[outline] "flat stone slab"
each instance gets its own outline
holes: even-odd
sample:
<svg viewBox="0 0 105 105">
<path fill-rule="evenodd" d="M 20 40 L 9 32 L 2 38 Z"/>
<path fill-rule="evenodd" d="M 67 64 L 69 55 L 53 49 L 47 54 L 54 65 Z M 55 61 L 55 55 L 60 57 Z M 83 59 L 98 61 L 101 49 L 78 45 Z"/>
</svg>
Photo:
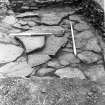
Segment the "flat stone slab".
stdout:
<svg viewBox="0 0 105 105">
<path fill-rule="evenodd" d="M 45 36 L 36 36 L 30 37 L 32 36 L 28 37 L 23 37 L 25 36 L 21 37 L 18 37 L 23 43 L 26 49 L 27 54 L 28 53 L 36 50 L 37 49 L 42 48 L 45 44 Z"/>
<path fill-rule="evenodd" d="M 5 63 L 10 62 L 16 60 L 17 57 L 21 56 L 21 55 L 23 52 L 24 51 L 23 48 L 10 44 L 4 44 L 0 43 L 0 63 Z"/>
</svg>

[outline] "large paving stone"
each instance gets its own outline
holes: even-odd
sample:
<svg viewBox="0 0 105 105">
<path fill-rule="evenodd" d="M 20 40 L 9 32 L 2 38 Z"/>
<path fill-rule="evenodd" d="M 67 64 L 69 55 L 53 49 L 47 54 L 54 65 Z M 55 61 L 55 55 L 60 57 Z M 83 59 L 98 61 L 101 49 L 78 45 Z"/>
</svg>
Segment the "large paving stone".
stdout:
<svg viewBox="0 0 105 105">
<path fill-rule="evenodd" d="M 6 44 L 0 43 L 0 63 L 5 63 L 10 62 L 16 60 L 17 57 L 21 56 L 21 55 L 23 52 L 24 51 L 22 47 L 21 49 L 21 47 L 10 44 Z"/>
</svg>

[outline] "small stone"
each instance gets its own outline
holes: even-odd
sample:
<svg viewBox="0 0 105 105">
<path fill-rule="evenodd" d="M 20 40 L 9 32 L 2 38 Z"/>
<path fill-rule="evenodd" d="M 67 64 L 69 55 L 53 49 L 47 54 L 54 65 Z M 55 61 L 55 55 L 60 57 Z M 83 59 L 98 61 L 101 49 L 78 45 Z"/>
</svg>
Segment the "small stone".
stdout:
<svg viewBox="0 0 105 105">
<path fill-rule="evenodd" d="M 52 68 L 42 68 L 38 70 L 37 75 L 39 76 L 43 76 L 48 73 L 52 72 L 56 69 Z"/>
<path fill-rule="evenodd" d="M 6 74 L 7 76 L 11 76 L 18 77 L 16 76 L 23 77 L 24 77 L 32 73 L 33 69 L 29 66 L 31 65 L 29 65 L 25 62 L 18 63 L 14 62 L 13 62 L 6 64 L 6 65 L 1 67 L 0 69 L 0 73 Z"/>
<path fill-rule="evenodd" d="M 10 25 L 14 25 L 17 21 L 16 17 L 11 15 L 12 16 L 7 16 L 1 21 L 4 23 Z"/>
<path fill-rule="evenodd" d="M 48 37 L 46 41 L 46 45 L 42 52 L 43 53 L 49 55 L 55 55 L 60 48 L 67 42 L 67 37 L 66 36 L 62 37 L 56 37 L 53 35 L 49 37 Z"/>
<path fill-rule="evenodd" d="M 79 63 L 81 61 L 79 59 L 75 57 L 73 53 L 63 53 L 65 54 L 61 54 L 58 59 L 59 59 L 59 61 L 61 65 L 66 65 L 64 66 L 71 64 Z"/>
<path fill-rule="evenodd" d="M 46 62 L 51 59 L 48 55 L 37 53 L 33 54 L 28 56 L 28 62 L 31 66 L 32 67 L 37 66 Z"/>
<path fill-rule="evenodd" d="M 52 60 L 48 62 L 47 65 L 49 67 L 58 68 L 62 67 L 61 66 L 58 60 Z"/>
<path fill-rule="evenodd" d="M 1 42 L 0 47 L 0 63 L 5 63 L 13 61 L 22 54 L 24 50 L 20 47 L 10 44 L 6 45 L 8 44 L 2 44 Z"/>
<path fill-rule="evenodd" d="M 82 52 L 77 55 L 79 59 L 83 62 L 87 64 L 93 63 L 99 61 L 101 58 L 101 56 L 92 52 L 88 51 L 83 51 L 85 52 Z"/>
<path fill-rule="evenodd" d="M 19 20 L 18 23 L 22 25 L 27 25 L 27 22 L 22 20 Z"/>
<path fill-rule="evenodd" d="M 65 77 L 70 78 L 74 78 L 85 79 L 85 77 L 81 71 L 77 68 L 67 67 L 66 67 L 56 70 L 55 75 L 56 73 L 59 77 L 60 75 L 60 78 L 64 78 Z"/>
<path fill-rule="evenodd" d="M 31 28 L 27 25 L 25 25 L 21 27 L 24 28 L 22 29 L 28 30 Z"/>
<path fill-rule="evenodd" d="M 28 25 L 31 27 L 33 27 L 37 24 L 36 23 L 32 21 L 28 21 Z"/>
<path fill-rule="evenodd" d="M 35 50 L 43 47 L 45 43 L 45 36 L 38 36 L 30 37 L 26 37 L 22 36 L 24 37 L 18 37 L 23 43 L 25 45 L 26 51 L 27 53 L 31 52 Z"/>
<path fill-rule="evenodd" d="M 89 67 L 85 72 L 86 76 L 90 78 L 91 81 L 96 81 L 104 77 L 105 77 L 105 70 L 103 65 L 96 65 Z"/>
<path fill-rule="evenodd" d="M 22 28 L 20 24 L 19 23 L 15 23 L 13 26 L 16 28 Z"/>
<path fill-rule="evenodd" d="M 98 40 L 96 38 L 93 38 L 89 39 L 85 47 L 84 48 L 84 49 L 93 51 L 97 52 L 101 52 L 101 48 L 98 43 Z"/>
</svg>

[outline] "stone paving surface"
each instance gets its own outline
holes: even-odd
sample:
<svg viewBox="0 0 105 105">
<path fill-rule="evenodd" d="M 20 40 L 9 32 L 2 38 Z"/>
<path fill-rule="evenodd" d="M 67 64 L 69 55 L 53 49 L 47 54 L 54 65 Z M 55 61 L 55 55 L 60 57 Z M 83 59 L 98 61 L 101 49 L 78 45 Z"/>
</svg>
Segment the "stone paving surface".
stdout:
<svg viewBox="0 0 105 105">
<path fill-rule="evenodd" d="M 5 3 L 0 3 L 0 105 L 105 105 L 105 42 L 104 29 L 102 25 L 104 21 L 101 19 L 103 14 L 102 10 L 98 6 L 96 11 L 94 3 L 89 6 L 87 1 L 85 1 L 78 6 L 76 6 L 77 8 L 67 5 L 76 2 L 75 0 L 66 1 L 62 0 L 38 0 L 24 1 L 20 0 L 21 4 L 20 7 L 17 7 L 19 1 L 12 0 L 6 3 L 7 6 L 12 6 L 9 10 L 5 7 Z M 91 10 L 88 8 L 92 8 L 94 12 L 87 12 Z M 88 5 L 86 9 L 87 11 L 84 12 L 84 7 Z M 86 18 L 86 17 L 90 13 L 90 17 Z M 62 4 L 58 3 L 64 3 L 62 8 Z M 71 25 L 72 23 L 73 31 Z M 72 39 L 74 35 L 74 40 Z"/>
</svg>

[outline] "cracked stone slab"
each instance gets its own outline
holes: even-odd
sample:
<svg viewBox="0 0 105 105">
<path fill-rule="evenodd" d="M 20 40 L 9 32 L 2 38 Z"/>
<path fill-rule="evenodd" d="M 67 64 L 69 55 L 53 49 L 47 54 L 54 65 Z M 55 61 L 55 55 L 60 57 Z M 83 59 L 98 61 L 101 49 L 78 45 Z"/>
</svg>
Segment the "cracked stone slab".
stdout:
<svg viewBox="0 0 105 105">
<path fill-rule="evenodd" d="M 18 59 L 19 55 L 20 57 L 23 52 L 24 51 L 23 48 L 10 44 L 4 44 L 0 43 L 0 63 L 5 63 L 10 62 L 16 60 L 17 57 Z"/>
<path fill-rule="evenodd" d="M 11 62 L 5 65 L 0 68 L 0 73 L 5 74 L 5 75 L 14 77 L 16 76 L 19 77 L 17 76 L 21 77 L 24 77 L 32 73 L 33 70 L 30 65 L 27 64 L 27 62 L 23 62 L 19 63 L 15 62 Z"/>
<path fill-rule="evenodd" d="M 37 49 L 42 48 L 45 44 L 45 36 L 36 36 L 30 37 L 32 36 L 28 37 L 22 36 L 24 37 L 18 37 L 20 41 L 21 39 L 21 41 L 24 45 L 26 49 L 27 54 L 28 53 L 36 50 Z"/>
<path fill-rule="evenodd" d="M 89 51 L 84 51 L 82 52 L 77 55 L 79 59 L 83 62 L 87 64 L 93 63 L 99 61 L 102 57 L 99 55 Z"/>
<path fill-rule="evenodd" d="M 60 76 L 60 78 L 64 78 L 65 77 L 70 78 L 74 78 L 85 79 L 85 77 L 83 73 L 77 68 L 67 67 L 63 67 L 65 68 L 57 69 L 55 73 L 55 74 Z"/>
</svg>

